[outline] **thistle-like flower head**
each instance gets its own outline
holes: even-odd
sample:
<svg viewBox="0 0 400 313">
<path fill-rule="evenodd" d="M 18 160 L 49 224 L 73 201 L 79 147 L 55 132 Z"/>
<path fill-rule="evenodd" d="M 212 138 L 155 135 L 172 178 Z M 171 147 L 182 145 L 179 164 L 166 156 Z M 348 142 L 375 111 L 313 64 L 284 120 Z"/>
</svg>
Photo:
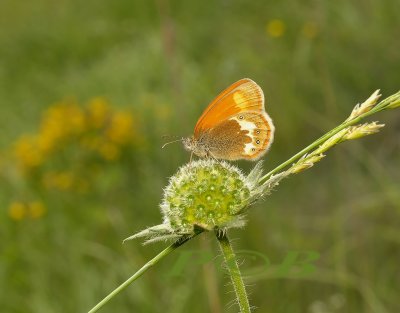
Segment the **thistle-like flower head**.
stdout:
<svg viewBox="0 0 400 313">
<path fill-rule="evenodd" d="M 171 177 L 168 185 L 164 191 L 164 197 L 160 207 L 164 219 L 163 224 L 151 227 L 129 238 L 143 237 L 148 238 L 147 242 L 166 239 L 176 239 L 180 237 L 193 235 L 198 230 L 208 231 L 218 229 L 223 230 L 234 227 L 242 227 L 245 223 L 244 217 L 247 207 L 262 196 L 262 190 L 258 184 L 258 180 L 261 175 L 261 162 L 257 165 L 249 175 L 245 176 L 238 168 L 223 161 L 218 161 L 209 159 L 191 162 L 181 167 L 176 174 Z"/>
</svg>

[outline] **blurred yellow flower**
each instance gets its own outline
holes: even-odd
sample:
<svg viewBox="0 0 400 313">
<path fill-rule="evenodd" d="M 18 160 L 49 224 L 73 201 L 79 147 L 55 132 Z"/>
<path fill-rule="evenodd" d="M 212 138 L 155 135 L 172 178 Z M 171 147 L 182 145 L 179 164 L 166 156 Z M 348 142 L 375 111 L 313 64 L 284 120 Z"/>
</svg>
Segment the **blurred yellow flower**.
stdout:
<svg viewBox="0 0 400 313">
<path fill-rule="evenodd" d="M 286 26 L 284 22 L 280 19 L 273 19 L 268 22 L 266 26 L 266 31 L 269 36 L 275 38 L 283 36 L 285 32 L 286 28 Z"/>
<path fill-rule="evenodd" d="M 46 110 L 43 116 L 41 121 L 39 134 L 40 134 L 44 137 L 48 137 L 52 144 L 56 144 L 58 140 L 66 136 L 68 132 L 68 125 L 64 122 L 69 118 L 67 110 L 68 110 L 68 103 L 59 103 L 52 106 Z"/>
<path fill-rule="evenodd" d="M 52 106 L 46 110 L 43 116 L 40 127 L 40 131 L 39 133 L 45 136 L 50 136 L 54 139 L 60 139 L 67 136 L 80 133 L 85 130 L 86 124 L 86 118 L 84 110 L 80 106 L 73 102 L 66 101 L 64 102 L 58 103 Z"/>
<path fill-rule="evenodd" d="M 9 206 L 8 210 L 8 214 L 10 218 L 16 221 L 22 220 L 26 215 L 27 212 L 26 207 L 23 203 L 19 202 L 12 202 Z"/>
<path fill-rule="evenodd" d="M 318 34 L 318 29 L 317 25 L 313 22 L 307 22 L 303 25 L 302 30 L 302 34 L 303 36 L 308 38 L 311 39 L 315 38 Z"/>
<path fill-rule="evenodd" d="M 110 109 L 108 102 L 103 98 L 102 97 L 98 97 L 91 100 L 88 105 L 89 114 L 89 121 L 90 125 L 96 128 L 100 128 L 104 125 L 108 118 L 109 117 Z"/>
<path fill-rule="evenodd" d="M 57 136 L 56 132 L 52 132 L 46 130 L 46 132 L 41 133 L 39 137 L 37 139 L 37 149 L 43 153 L 45 155 L 46 155 L 50 153 L 55 149 L 57 142 Z"/>
<path fill-rule="evenodd" d="M 73 183 L 74 177 L 73 178 L 73 173 L 65 171 L 66 172 L 61 172 L 56 175 L 55 178 L 55 186 L 59 188 L 61 190 L 66 190 L 70 189 Z"/>
<path fill-rule="evenodd" d="M 74 174 L 71 172 L 67 171 L 59 172 L 55 172 L 51 171 L 52 172 L 46 172 L 43 178 L 43 183 L 46 188 L 49 189 L 68 190 L 72 188 L 74 181 Z"/>
<path fill-rule="evenodd" d="M 112 119 L 111 117 L 111 122 L 106 132 L 107 137 L 113 142 L 119 144 L 124 144 L 128 142 L 133 138 L 134 132 L 134 126 L 133 128 L 134 122 L 133 117 L 130 113 L 121 111 L 113 114 Z"/>
<path fill-rule="evenodd" d="M 67 114 L 68 114 L 68 120 L 69 125 L 68 125 L 73 133 L 78 134 L 82 133 L 86 128 L 86 118 L 85 113 L 83 109 L 77 105 L 72 105 L 70 106 L 69 106 Z"/>
<path fill-rule="evenodd" d="M 44 112 L 41 120 L 39 129 L 35 134 L 21 136 L 14 144 L 13 149 L 14 162 L 20 167 L 22 173 L 35 182 L 39 181 L 44 188 L 65 191 L 87 192 L 92 179 L 98 176 L 96 172 L 90 171 L 91 165 L 102 166 L 104 162 L 120 160 L 122 152 L 123 154 L 131 147 L 137 148 L 145 141 L 136 130 L 136 120 L 131 112 L 113 109 L 104 98 L 98 97 L 89 101 L 86 106 L 81 106 L 74 102 L 69 100 L 62 101 L 51 106 Z M 36 208 L 32 214 L 36 216 L 41 214 L 40 206 L 36 204 L 32 207 Z"/>
<path fill-rule="evenodd" d="M 43 156 L 37 148 L 37 137 L 33 136 L 23 135 L 17 141 L 14 146 L 14 155 L 19 165 L 25 170 L 30 168 L 39 166 L 43 160 Z"/>
<path fill-rule="evenodd" d="M 120 150 L 115 144 L 109 143 L 104 143 L 100 146 L 99 151 L 100 153 L 103 158 L 109 161 L 113 161 L 119 158 L 120 154 Z"/>
<path fill-rule="evenodd" d="M 35 201 L 28 204 L 29 213 L 31 218 L 36 219 L 41 217 L 45 214 L 46 210 L 46 209 L 43 203 L 39 201 Z"/>
</svg>

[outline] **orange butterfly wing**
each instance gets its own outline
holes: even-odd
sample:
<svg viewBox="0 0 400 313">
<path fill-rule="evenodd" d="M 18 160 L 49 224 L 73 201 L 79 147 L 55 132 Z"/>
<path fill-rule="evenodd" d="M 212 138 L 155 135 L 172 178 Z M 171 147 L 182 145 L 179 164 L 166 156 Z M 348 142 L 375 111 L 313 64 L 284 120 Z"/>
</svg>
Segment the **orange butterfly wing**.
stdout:
<svg viewBox="0 0 400 313">
<path fill-rule="evenodd" d="M 246 78 L 238 81 L 230 86 L 219 94 L 208 106 L 199 118 L 194 130 L 194 136 L 198 137 L 200 133 L 212 128 L 222 121 L 242 111 L 264 111 L 264 95 L 262 90 L 253 80 Z"/>
<path fill-rule="evenodd" d="M 211 155 L 217 158 L 232 160 L 243 159 L 258 159 L 267 152 L 273 140 L 274 130 L 274 126 L 271 119 L 264 109 L 264 95 L 262 89 L 251 79 L 246 78 L 238 81 L 230 86 L 218 95 L 207 107 L 199 119 L 195 127 L 194 134 L 195 139 L 200 138 L 203 134 L 203 139 L 211 149 Z"/>
</svg>

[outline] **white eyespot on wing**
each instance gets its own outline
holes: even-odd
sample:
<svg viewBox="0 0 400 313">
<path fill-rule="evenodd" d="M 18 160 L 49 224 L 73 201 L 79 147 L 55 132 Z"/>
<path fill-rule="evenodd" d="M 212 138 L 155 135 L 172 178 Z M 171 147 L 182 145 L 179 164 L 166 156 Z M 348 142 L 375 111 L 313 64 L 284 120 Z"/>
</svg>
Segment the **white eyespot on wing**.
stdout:
<svg viewBox="0 0 400 313">
<path fill-rule="evenodd" d="M 252 143 L 247 143 L 246 145 L 245 143 L 244 154 L 249 155 L 253 155 L 257 149 L 255 145 Z"/>
</svg>

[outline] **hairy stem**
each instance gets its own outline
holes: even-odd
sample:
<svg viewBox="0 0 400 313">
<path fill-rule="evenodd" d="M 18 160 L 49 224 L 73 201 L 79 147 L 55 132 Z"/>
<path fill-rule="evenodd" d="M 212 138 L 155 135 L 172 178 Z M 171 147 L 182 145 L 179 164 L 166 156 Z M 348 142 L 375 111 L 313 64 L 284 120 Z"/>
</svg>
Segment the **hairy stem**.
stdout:
<svg viewBox="0 0 400 313">
<path fill-rule="evenodd" d="M 175 250 L 187 242 L 191 239 L 199 234 L 200 232 L 190 237 L 186 237 L 177 241 L 169 246 L 154 257 L 154 258 L 149 261 L 141 268 L 134 274 L 124 282 L 116 288 L 102 300 L 90 310 L 89 309 L 88 313 L 92 313 L 96 312 L 112 299 L 114 297 L 128 286 L 142 275 L 149 269 L 155 265 L 161 260 Z"/>
<path fill-rule="evenodd" d="M 309 145 L 275 168 L 262 177 L 260 180 L 261 183 L 266 181 L 273 175 L 290 165 L 297 160 L 307 153 L 316 148 L 324 142 L 342 130 L 348 127 L 358 123 L 363 119 L 382 110 L 386 109 L 387 105 L 394 101 L 398 101 L 399 96 L 400 92 L 397 93 L 383 100 L 376 105 L 369 111 L 360 115 L 354 119 L 344 121 L 343 123 L 331 130 Z"/>
<path fill-rule="evenodd" d="M 216 235 L 222 252 L 224 256 L 225 262 L 234 288 L 241 313 L 250 313 L 250 306 L 247 294 L 245 287 L 238 265 L 235 254 L 233 250 L 230 242 L 227 236 L 226 232 L 217 232 Z"/>
</svg>

